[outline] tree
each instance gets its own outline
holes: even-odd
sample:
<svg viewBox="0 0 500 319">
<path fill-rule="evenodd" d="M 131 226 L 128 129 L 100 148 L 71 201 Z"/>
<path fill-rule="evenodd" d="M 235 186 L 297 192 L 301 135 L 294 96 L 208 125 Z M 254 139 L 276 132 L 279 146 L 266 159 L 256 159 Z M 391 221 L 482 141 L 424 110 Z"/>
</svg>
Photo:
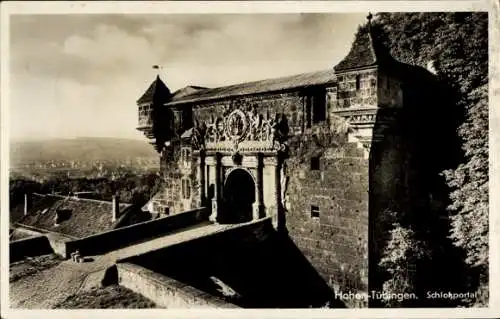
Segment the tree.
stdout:
<svg viewBox="0 0 500 319">
<path fill-rule="evenodd" d="M 457 113 L 462 113 L 462 119 L 456 134 L 460 138 L 463 157 L 454 166 L 441 169 L 449 188 L 450 237 L 456 247 L 463 249 L 466 257 L 465 261 L 471 269 L 478 270 L 481 283 L 478 290 L 486 291 L 488 267 L 488 93 L 488 12 L 459 12 L 455 13 L 379 13 L 373 22 L 380 32 L 379 35 L 396 59 L 402 62 L 423 67 L 432 66 L 439 81 L 457 92 L 453 103 Z"/>
<path fill-rule="evenodd" d="M 467 256 L 466 262 L 472 266 L 484 268 L 487 272 L 488 260 L 488 152 L 488 114 L 487 85 L 483 85 L 470 93 L 467 98 L 470 106 L 467 110 L 467 120 L 460 128 L 458 133 L 464 140 L 463 149 L 465 153 L 466 161 L 454 170 L 446 170 L 444 174 L 450 186 L 454 189 L 450 195 L 453 202 L 450 208 L 453 212 L 452 219 L 452 237 L 456 245 L 465 249 Z"/>
<path fill-rule="evenodd" d="M 382 258 L 379 265 L 384 268 L 390 275 L 390 279 L 384 282 L 382 289 L 387 296 L 396 295 L 403 293 L 415 293 L 418 289 L 416 281 L 416 273 L 417 269 L 416 265 L 424 261 L 429 258 L 428 249 L 423 242 L 417 239 L 413 230 L 403 227 L 397 222 L 393 224 L 393 228 L 390 232 L 390 238 L 388 243 L 382 254 Z M 400 307 L 415 301 L 410 299 L 406 300 L 400 300 L 392 298 L 387 298 L 382 301 L 385 305 L 392 307 Z"/>
</svg>

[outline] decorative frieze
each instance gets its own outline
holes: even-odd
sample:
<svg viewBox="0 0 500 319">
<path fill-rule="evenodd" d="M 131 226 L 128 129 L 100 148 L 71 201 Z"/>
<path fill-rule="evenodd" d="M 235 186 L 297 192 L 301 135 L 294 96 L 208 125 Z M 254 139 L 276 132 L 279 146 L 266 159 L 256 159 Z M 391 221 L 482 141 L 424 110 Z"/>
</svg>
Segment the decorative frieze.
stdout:
<svg viewBox="0 0 500 319">
<path fill-rule="evenodd" d="M 259 114 L 255 108 L 250 107 L 232 110 L 226 106 L 221 116 L 217 117 L 212 116 L 208 123 L 195 123 L 195 127 L 193 128 L 192 145 L 194 149 L 202 149 L 236 153 L 240 152 L 281 151 L 285 151 L 286 147 L 284 144 L 288 136 L 288 125 L 287 120 L 284 114 L 278 113 L 273 116 L 267 111 L 265 115 Z"/>
<path fill-rule="evenodd" d="M 333 112 L 334 115 L 343 118 L 348 124 L 350 128 L 349 135 L 349 140 L 356 140 L 369 150 L 372 143 L 381 141 L 384 137 L 384 133 L 389 125 L 395 120 L 397 109 L 382 109 L 375 107 L 370 107 L 368 108 L 358 108 L 346 110 L 337 110 Z"/>
</svg>

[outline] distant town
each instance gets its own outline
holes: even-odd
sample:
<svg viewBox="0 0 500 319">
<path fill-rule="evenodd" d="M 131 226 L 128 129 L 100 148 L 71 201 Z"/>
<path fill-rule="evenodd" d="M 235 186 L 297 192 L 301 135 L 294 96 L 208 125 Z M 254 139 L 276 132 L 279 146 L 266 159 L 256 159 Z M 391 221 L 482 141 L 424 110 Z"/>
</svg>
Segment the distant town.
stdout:
<svg viewBox="0 0 500 319">
<path fill-rule="evenodd" d="M 78 178 L 108 178 L 115 179 L 129 174 L 134 175 L 138 175 L 146 173 L 157 172 L 159 168 L 159 158 L 127 158 L 122 160 L 98 160 L 92 161 L 70 160 L 57 160 L 35 161 L 20 163 L 11 166 L 11 179 L 18 179 L 23 178 L 39 182 L 43 182 L 57 177 Z"/>
</svg>

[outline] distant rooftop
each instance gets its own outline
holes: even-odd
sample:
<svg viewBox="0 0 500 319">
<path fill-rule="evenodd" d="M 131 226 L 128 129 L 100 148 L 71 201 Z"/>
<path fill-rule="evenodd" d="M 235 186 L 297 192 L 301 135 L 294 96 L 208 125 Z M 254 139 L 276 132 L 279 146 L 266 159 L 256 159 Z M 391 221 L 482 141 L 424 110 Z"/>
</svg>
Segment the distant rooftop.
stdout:
<svg viewBox="0 0 500 319">
<path fill-rule="evenodd" d="M 23 225 L 29 226 L 44 230 L 56 232 L 80 238 L 88 236 L 112 229 L 114 225 L 112 218 L 112 202 L 56 195 L 31 194 L 32 205 L 27 216 L 22 216 L 17 222 Z M 57 211 L 64 212 L 65 216 L 58 226 L 55 225 L 55 216 Z M 130 207 L 132 204 L 120 203 L 119 208 L 121 212 Z"/>
</svg>

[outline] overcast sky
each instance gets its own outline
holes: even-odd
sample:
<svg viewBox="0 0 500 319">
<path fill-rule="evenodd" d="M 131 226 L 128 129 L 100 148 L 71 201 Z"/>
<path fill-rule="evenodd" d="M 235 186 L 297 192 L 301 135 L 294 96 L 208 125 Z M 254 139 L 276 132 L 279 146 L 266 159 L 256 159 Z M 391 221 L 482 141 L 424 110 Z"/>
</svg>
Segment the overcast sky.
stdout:
<svg viewBox="0 0 500 319">
<path fill-rule="evenodd" d="M 11 16 L 10 78 L 11 84 L 10 135 L 13 139 L 90 136 L 144 138 L 135 129 L 137 121 L 137 108 L 135 103 L 157 74 L 151 65 L 162 64 L 161 77 L 172 91 L 190 85 L 213 87 L 332 68 L 348 52 L 358 25 L 364 22 L 366 14 L 280 14 L 224 15 L 205 14 L 203 15 L 37 15 Z"/>
</svg>

